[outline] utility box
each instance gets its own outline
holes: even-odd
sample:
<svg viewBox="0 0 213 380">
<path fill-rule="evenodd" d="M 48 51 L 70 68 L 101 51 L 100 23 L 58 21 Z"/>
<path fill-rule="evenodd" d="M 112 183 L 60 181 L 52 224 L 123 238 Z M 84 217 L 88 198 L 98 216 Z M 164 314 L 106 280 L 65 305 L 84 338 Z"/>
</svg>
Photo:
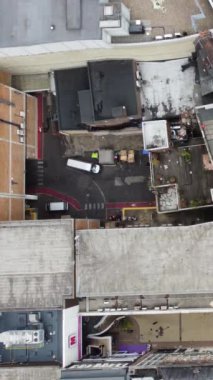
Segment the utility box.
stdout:
<svg viewBox="0 0 213 380">
<path fill-rule="evenodd" d="M 114 165 L 114 151 L 111 149 L 100 149 L 99 152 L 99 163 L 103 165 Z"/>
<path fill-rule="evenodd" d="M 129 33 L 132 34 L 143 34 L 145 33 L 145 29 L 143 24 L 142 21 L 143 20 L 131 20 L 129 26 Z"/>
</svg>

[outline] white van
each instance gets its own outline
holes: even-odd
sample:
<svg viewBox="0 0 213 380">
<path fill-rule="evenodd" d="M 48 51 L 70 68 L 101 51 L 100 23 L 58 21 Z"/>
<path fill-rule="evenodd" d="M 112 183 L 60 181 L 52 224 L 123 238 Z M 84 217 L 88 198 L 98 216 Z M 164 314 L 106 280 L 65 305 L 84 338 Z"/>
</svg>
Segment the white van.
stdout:
<svg viewBox="0 0 213 380">
<path fill-rule="evenodd" d="M 46 208 L 47 211 L 67 211 L 69 207 L 68 202 L 51 202 L 47 203 L 45 208 Z"/>
<path fill-rule="evenodd" d="M 94 174 L 98 174 L 100 172 L 100 168 L 101 168 L 99 164 L 96 164 L 82 161 L 74 159 L 68 159 L 67 162 L 67 166 L 70 167 L 81 170 L 94 173 Z"/>
</svg>

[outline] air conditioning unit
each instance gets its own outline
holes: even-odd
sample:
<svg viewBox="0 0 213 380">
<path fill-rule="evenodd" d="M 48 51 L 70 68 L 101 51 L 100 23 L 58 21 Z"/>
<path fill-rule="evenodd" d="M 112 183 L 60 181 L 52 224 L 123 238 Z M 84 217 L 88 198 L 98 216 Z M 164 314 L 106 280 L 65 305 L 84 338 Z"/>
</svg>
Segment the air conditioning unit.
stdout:
<svg viewBox="0 0 213 380">
<path fill-rule="evenodd" d="M 30 324 L 35 324 L 33 323 L 37 324 L 39 322 L 40 318 L 40 313 L 29 313 L 28 318 Z"/>
<path fill-rule="evenodd" d="M 138 80 L 136 80 L 136 86 L 138 89 L 141 88 L 141 82 Z"/>
<path fill-rule="evenodd" d="M 143 23 L 141 22 L 143 21 L 138 19 L 136 20 L 131 20 L 130 22 L 129 29 L 129 33 L 132 34 L 141 34 L 145 33 L 145 29 Z"/>
<path fill-rule="evenodd" d="M 19 130 L 19 128 L 17 131 L 17 135 L 22 136 L 24 136 L 24 130 Z"/>
<path fill-rule="evenodd" d="M 113 5 L 107 5 L 105 6 L 104 7 L 104 16 L 113 16 L 114 10 L 114 9 Z"/>
</svg>

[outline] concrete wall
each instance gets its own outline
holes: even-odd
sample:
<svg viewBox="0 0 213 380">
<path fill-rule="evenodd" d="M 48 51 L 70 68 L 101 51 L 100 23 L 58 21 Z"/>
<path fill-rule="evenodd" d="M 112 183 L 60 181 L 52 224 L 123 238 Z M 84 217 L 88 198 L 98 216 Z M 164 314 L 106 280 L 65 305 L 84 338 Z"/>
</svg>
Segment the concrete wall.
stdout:
<svg viewBox="0 0 213 380">
<path fill-rule="evenodd" d="M 63 310 L 63 356 L 62 364 L 64 368 L 70 365 L 73 361 L 77 361 L 81 359 L 81 345 L 81 334 L 79 330 L 82 328 L 78 314 L 79 308 L 79 306 L 76 306 L 66 309 Z"/>
</svg>

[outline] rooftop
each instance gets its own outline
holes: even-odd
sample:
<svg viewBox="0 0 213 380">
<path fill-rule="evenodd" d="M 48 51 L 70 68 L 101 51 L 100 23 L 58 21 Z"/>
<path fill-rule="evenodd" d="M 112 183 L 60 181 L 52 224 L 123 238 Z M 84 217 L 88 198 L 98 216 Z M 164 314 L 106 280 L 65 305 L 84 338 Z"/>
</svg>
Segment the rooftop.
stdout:
<svg viewBox="0 0 213 380">
<path fill-rule="evenodd" d="M 194 348 L 188 347 L 189 348 L 179 347 L 178 349 L 172 350 L 173 349 L 167 350 L 160 350 L 152 351 L 145 356 L 139 358 L 137 362 L 130 366 L 130 370 L 133 369 L 135 370 L 135 374 L 144 376 L 155 376 L 156 372 L 162 376 L 156 377 L 156 379 L 160 378 L 175 379 L 180 380 L 184 379 L 191 380 L 196 379 L 198 374 L 199 380 L 208 380 L 212 379 L 213 368 L 212 365 L 212 347 L 198 347 Z"/>
<path fill-rule="evenodd" d="M 192 366 L 206 364 L 210 365 L 213 361 L 213 352 L 211 346 L 202 347 L 202 346 L 194 348 L 185 346 L 187 347 L 180 347 L 179 349 L 161 350 L 152 351 L 145 357 L 139 358 L 135 366 L 137 368 L 154 368 L 171 366 L 177 366 L 181 367 L 182 366 L 191 364 Z"/>
<path fill-rule="evenodd" d="M 196 139 L 189 146 L 181 146 L 173 148 L 166 152 L 151 153 L 150 160 L 151 160 L 152 184 L 157 190 L 158 194 L 157 198 L 159 211 L 168 211 L 201 206 L 212 205 L 211 190 L 213 186 L 213 167 L 209 163 L 208 153 L 204 144 L 198 143 Z"/>
<path fill-rule="evenodd" d="M 202 134 L 208 150 L 209 155 L 213 164 L 213 104 L 207 104 L 209 105 L 197 107 L 196 110 L 197 116 Z"/>
<path fill-rule="evenodd" d="M 62 130 L 69 130 L 84 129 L 81 125 L 81 119 L 78 95 L 79 91 L 88 90 L 89 88 L 89 83 L 87 70 L 86 66 L 81 68 L 77 68 L 62 70 L 58 70 L 54 72 L 56 88 L 57 103 L 59 119 L 59 125 Z"/>
<path fill-rule="evenodd" d="M 139 294 L 195 294 L 202 292 L 212 292 L 211 280 L 213 272 L 211 254 L 213 247 L 212 237 L 213 222 L 187 227 L 162 227 L 138 229 L 118 229 L 83 231 L 78 231 L 79 236 L 77 258 L 77 297 L 113 296 Z"/>
<path fill-rule="evenodd" d="M 6 85 L 0 84 L 0 112 L 1 116 L 0 139 L 0 161 L 4 163 L 1 173 L 0 190 L 1 195 L 0 200 L 0 220 L 23 220 L 25 216 L 25 162 L 24 157 L 36 159 L 37 155 L 37 135 L 35 132 L 37 128 L 37 99 L 23 92 L 18 91 Z M 24 117 L 19 117 L 20 113 L 27 115 Z"/>
<path fill-rule="evenodd" d="M 60 375 L 61 370 L 56 366 L 25 366 L 21 367 L 4 367 L 0 368 L 0 380 L 23 380 L 24 378 L 32 380 L 45 380 L 49 379 L 54 380 L 58 380 Z"/>
<path fill-rule="evenodd" d="M 147 120 L 176 116 L 185 111 L 194 107 L 195 103 L 193 96 L 195 88 L 195 72 L 194 67 L 190 67 L 186 70 L 182 72 L 182 66 L 188 62 L 187 57 L 182 59 L 177 59 L 158 62 L 140 62 L 139 65 L 142 77 L 141 100 L 142 105 L 145 107 L 145 116 Z"/>
<path fill-rule="evenodd" d="M 116 60 L 92 61 L 87 63 L 87 67 L 63 70 L 58 70 L 54 72 L 59 119 L 61 130 L 69 130 L 84 129 L 89 126 L 97 126 L 107 128 L 117 123 L 124 124 L 129 122 L 135 118 L 140 120 L 141 111 L 140 98 L 136 86 L 136 65 L 134 60 L 127 59 L 123 60 Z"/>
<path fill-rule="evenodd" d="M 33 312 L 29 313 L 25 312 L 3 312 L 0 316 L 0 347 L 1 363 L 23 363 L 58 362 L 62 362 L 62 318 L 61 311 L 41 311 L 39 312 Z M 34 337 L 31 342 L 30 335 L 32 332 Z M 37 338 L 42 334 L 43 333 L 42 339 Z M 25 334 L 28 333 L 26 337 L 22 334 Z"/>
<path fill-rule="evenodd" d="M 137 96 L 135 70 L 136 72 L 135 61 L 127 59 L 125 60 L 109 60 L 88 62 L 88 71 L 95 114 L 95 120 L 111 119 L 115 116 L 112 111 L 119 107 L 125 107 L 126 115 L 121 115 L 117 116 L 132 116 L 138 114 Z"/>
<path fill-rule="evenodd" d="M 194 43 L 196 48 L 197 58 L 198 69 L 200 78 L 201 90 L 201 92 L 203 96 L 213 92 L 213 34 L 210 32 L 204 32 L 199 34 L 201 35 L 196 39 Z"/>
<path fill-rule="evenodd" d="M 213 367 L 211 366 L 199 366 L 195 368 L 187 367 L 178 368 L 180 367 L 167 368 L 163 369 L 163 367 L 160 372 L 162 376 L 166 377 L 167 379 L 184 380 L 194 380 L 197 373 L 199 377 L 199 380 L 211 380 L 213 375 Z"/>
<path fill-rule="evenodd" d="M 74 284 L 73 239 L 73 220 L 39 220 L 37 221 L 31 221 L 0 223 L 1 262 L 0 273 L 0 284 L 1 294 L 0 307 L 2 310 L 19 309 L 40 309 L 59 308 L 63 306 L 64 301 L 64 297 L 73 297 L 74 291 Z"/>
<path fill-rule="evenodd" d="M 40 44 L 53 42 L 81 40 L 97 40 L 101 39 L 101 31 L 99 27 L 100 9 L 99 0 L 64 0 L 60 1 L 56 0 L 45 0 L 45 4 L 42 0 L 35 1 L 31 0 L 11 0 L 9 4 L 7 0 L 2 0 L 1 5 L 0 22 L 1 26 L 0 47 L 14 47 L 18 46 Z M 6 18 L 5 15 L 11 15 Z"/>
<path fill-rule="evenodd" d="M 154 121 L 147 121 L 142 123 L 143 138 L 144 144 L 144 148 L 151 151 L 167 149 L 169 146 L 167 121 L 165 120 L 156 120 Z"/>
<path fill-rule="evenodd" d="M 80 362 L 79 366 L 81 370 L 80 371 L 78 367 L 76 370 L 71 367 L 70 369 L 62 370 L 61 375 L 61 380 L 73 380 L 82 379 L 89 380 L 87 379 L 96 380 L 105 380 L 106 378 L 110 379 L 119 380 L 127 380 L 127 369 L 125 368 L 112 368 L 109 366 L 111 365 L 104 362 L 103 364 L 103 368 L 90 368 L 94 366 L 84 363 Z M 95 366 L 95 361 L 94 364 Z"/>
<path fill-rule="evenodd" d="M 199 2 L 192 0 L 187 0 L 187 7 L 185 7 L 184 0 L 179 0 L 179 7 L 177 7 L 176 0 L 165 0 L 157 1 L 153 0 L 149 1 L 145 0 L 123 0 L 124 4 L 131 9 L 131 19 L 142 19 L 149 23 L 152 28 L 152 34 L 155 35 L 157 31 L 158 34 L 179 32 L 187 31 L 190 34 L 200 30 L 204 30 L 212 27 L 212 10 L 208 0 L 199 1 Z"/>
</svg>

